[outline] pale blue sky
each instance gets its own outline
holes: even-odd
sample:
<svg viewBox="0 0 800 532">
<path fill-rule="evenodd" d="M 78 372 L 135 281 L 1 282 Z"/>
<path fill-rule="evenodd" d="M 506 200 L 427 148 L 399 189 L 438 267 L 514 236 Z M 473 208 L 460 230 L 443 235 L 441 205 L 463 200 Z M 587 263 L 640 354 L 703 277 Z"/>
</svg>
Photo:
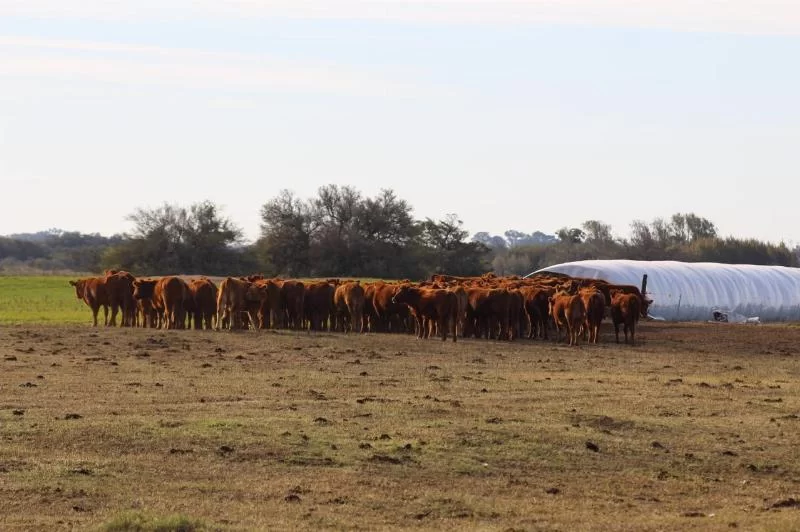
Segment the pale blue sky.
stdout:
<svg viewBox="0 0 800 532">
<path fill-rule="evenodd" d="M 796 207 L 800 156 L 800 8 L 787 1 L 691 2 L 687 0 L 435 1 L 350 0 L 114 2 L 110 1 L 0 0 L 0 183 L 6 193 L 0 216 L 0 234 L 57 228 L 110 234 L 131 229 L 124 216 L 137 208 L 214 199 L 251 239 L 258 237 L 259 207 L 286 187 L 305 199 L 326 183 L 354 186 L 368 196 L 390 187 L 413 205 L 416 218 L 458 214 L 470 232 L 546 231 L 596 218 L 610 224 L 617 235 L 627 236 L 630 221 L 693 211 L 714 221 L 722 234 L 800 244 L 800 210 Z"/>
</svg>

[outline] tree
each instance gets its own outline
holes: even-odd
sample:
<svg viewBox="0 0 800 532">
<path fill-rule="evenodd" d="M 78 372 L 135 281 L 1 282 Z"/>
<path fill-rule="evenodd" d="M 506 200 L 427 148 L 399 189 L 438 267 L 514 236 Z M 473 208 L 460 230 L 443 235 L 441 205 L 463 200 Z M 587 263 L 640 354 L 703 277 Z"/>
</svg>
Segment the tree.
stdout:
<svg viewBox="0 0 800 532">
<path fill-rule="evenodd" d="M 429 218 L 421 223 L 422 232 L 421 237 L 423 245 L 427 247 L 429 260 L 428 273 L 448 273 L 454 275 L 478 275 L 488 270 L 487 256 L 490 251 L 487 246 L 479 242 L 463 242 L 469 233 L 462 228 L 463 222 L 453 213 L 446 215 L 444 219 L 437 222 Z"/>
<path fill-rule="evenodd" d="M 512 229 L 505 231 L 504 235 L 508 243 L 508 247 L 512 248 L 517 246 L 523 243 L 527 239 L 531 236 L 517 230 Z"/>
<path fill-rule="evenodd" d="M 291 191 L 285 189 L 280 191 L 279 195 L 265 204 L 261 210 L 262 223 L 261 228 L 261 237 L 257 243 L 261 257 L 267 269 L 273 273 L 291 276 L 302 276 L 307 275 L 310 269 L 309 253 L 312 233 L 315 229 L 309 207 L 294 196 Z"/>
<path fill-rule="evenodd" d="M 227 218 L 223 217 L 215 204 L 208 200 L 192 205 L 188 208 L 166 203 L 159 207 L 151 209 L 138 208 L 126 218 L 134 223 L 133 233 L 116 246 L 108 249 L 103 253 L 102 264 L 106 267 L 120 268 L 151 275 L 184 273 L 216 275 L 239 270 L 240 266 L 237 253 L 231 246 L 241 241 L 242 231 Z"/>
<path fill-rule="evenodd" d="M 384 189 L 374 198 L 366 198 L 361 202 L 356 223 L 357 241 L 353 242 L 353 258 L 357 261 L 353 266 L 353 272 L 372 277 L 402 278 L 418 271 L 418 264 L 414 257 L 414 243 L 421 232 L 412 215 L 412 208 L 406 201 L 401 199 L 390 189 Z"/>
<path fill-rule="evenodd" d="M 182 249 L 183 253 L 182 262 L 183 270 L 199 273 L 221 275 L 236 269 L 236 264 L 240 259 L 239 253 L 232 249 L 232 245 L 241 243 L 243 235 L 241 229 L 234 225 L 230 219 L 221 216 L 218 207 L 210 201 L 205 201 L 191 205 L 182 239 Z"/>
<path fill-rule="evenodd" d="M 586 235 L 581 229 L 577 228 L 570 228 L 564 227 L 559 229 L 556 234 L 560 241 L 565 243 L 576 244 L 582 243 Z"/>
<path fill-rule="evenodd" d="M 613 237 L 611 233 L 611 226 L 602 222 L 595 220 L 587 220 L 582 224 L 583 232 L 585 236 L 585 241 L 596 243 L 606 243 L 613 242 Z"/>
<path fill-rule="evenodd" d="M 674 242 L 679 243 L 684 243 L 693 241 L 702 238 L 716 238 L 717 232 L 715 225 L 710 221 L 693 213 L 686 214 L 676 213 L 671 217 L 670 231 Z"/>
</svg>

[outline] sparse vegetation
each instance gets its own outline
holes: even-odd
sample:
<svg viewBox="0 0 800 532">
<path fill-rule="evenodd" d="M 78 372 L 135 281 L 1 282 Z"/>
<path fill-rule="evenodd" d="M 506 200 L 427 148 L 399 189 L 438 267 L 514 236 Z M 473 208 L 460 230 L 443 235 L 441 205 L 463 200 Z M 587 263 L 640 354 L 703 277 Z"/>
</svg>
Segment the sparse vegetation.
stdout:
<svg viewBox="0 0 800 532">
<path fill-rule="evenodd" d="M 796 349 L 800 334 L 798 327 L 643 323 L 637 348 L 615 344 L 608 328 L 603 331 L 600 345 L 571 349 L 548 342 L 416 341 L 405 335 L 357 335 L 262 332 L 225 333 L 52 326 L 0 327 L 0 436 L 0 485 L 3 526 L 9 529 L 123 529 L 166 522 L 167 529 L 262 530 L 328 529 L 657 530 L 698 529 L 789 530 L 797 523 L 796 433 L 800 406 Z"/>
<path fill-rule="evenodd" d="M 131 511 L 117 516 L 111 519 L 100 527 L 101 532 L 201 532 L 207 530 L 212 530 L 212 528 L 205 526 L 202 522 L 190 519 L 181 515 L 176 515 L 164 517 L 152 516 L 141 512 Z"/>
</svg>

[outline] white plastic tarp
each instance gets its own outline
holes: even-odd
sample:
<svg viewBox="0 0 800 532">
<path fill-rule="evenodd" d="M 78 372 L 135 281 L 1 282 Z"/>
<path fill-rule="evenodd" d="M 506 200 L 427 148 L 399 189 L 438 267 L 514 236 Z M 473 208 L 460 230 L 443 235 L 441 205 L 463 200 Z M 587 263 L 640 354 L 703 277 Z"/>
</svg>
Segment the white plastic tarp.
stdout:
<svg viewBox="0 0 800 532">
<path fill-rule="evenodd" d="M 611 283 L 641 286 L 643 274 L 647 274 L 647 296 L 654 300 L 649 309 L 649 315 L 673 321 L 704 321 L 712 319 L 712 309 L 721 309 L 747 317 L 758 317 L 762 321 L 779 321 L 800 320 L 800 269 L 778 266 L 736 265 L 713 263 L 689 263 L 672 261 L 596 260 L 588 260 L 560 264 L 544 268 L 538 272 L 555 272 L 577 277 L 603 279 Z"/>
</svg>

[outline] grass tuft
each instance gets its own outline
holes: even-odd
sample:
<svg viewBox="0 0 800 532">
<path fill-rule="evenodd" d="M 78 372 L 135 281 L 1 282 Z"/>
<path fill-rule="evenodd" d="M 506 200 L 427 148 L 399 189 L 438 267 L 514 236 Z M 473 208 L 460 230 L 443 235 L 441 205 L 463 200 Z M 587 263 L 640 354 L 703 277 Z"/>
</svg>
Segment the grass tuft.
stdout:
<svg viewBox="0 0 800 532">
<path fill-rule="evenodd" d="M 150 515 L 143 512 L 135 511 L 131 511 L 116 516 L 101 526 L 100 530 L 104 532 L 198 532 L 209 529 L 202 521 L 194 520 L 182 515 L 174 515 L 162 517 Z"/>
</svg>

